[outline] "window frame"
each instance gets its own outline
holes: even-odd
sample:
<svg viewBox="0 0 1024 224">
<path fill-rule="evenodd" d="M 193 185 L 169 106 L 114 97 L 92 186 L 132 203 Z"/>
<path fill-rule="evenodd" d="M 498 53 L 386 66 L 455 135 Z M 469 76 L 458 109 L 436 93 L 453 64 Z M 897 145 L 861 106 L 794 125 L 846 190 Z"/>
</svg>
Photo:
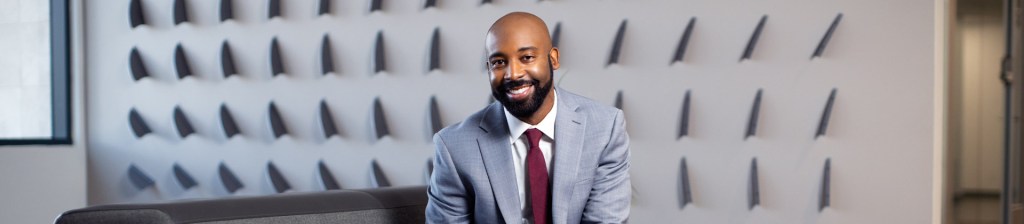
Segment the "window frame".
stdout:
<svg viewBox="0 0 1024 224">
<path fill-rule="evenodd" d="M 23 139 L 11 138 L 0 138 L 0 146 L 13 145 L 72 145 L 72 130 L 71 65 L 71 50 L 70 0 L 49 0 L 50 31 L 51 103 L 51 122 L 52 129 L 50 138 L 27 138 Z"/>
</svg>

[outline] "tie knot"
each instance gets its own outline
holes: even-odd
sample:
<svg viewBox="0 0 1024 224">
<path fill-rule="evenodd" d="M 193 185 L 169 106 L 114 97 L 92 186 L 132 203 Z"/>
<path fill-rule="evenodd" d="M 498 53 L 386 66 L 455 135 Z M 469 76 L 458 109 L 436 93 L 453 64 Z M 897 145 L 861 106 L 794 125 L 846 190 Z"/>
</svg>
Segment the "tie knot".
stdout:
<svg viewBox="0 0 1024 224">
<path fill-rule="evenodd" d="M 544 133 L 535 128 L 531 128 L 531 129 L 526 130 L 526 134 L 529 141 L 531 145 L 535 145 L 539 143 L 539 140 L 543 134 Z"/>
</svg>

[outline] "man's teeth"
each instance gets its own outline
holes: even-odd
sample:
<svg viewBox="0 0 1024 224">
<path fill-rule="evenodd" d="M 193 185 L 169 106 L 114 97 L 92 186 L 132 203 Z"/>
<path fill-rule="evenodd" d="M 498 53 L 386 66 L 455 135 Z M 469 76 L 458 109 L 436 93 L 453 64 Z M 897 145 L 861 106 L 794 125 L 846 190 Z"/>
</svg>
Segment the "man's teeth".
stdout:
<svg viewBox="0 0 1024 224">
<path fill-rule="evenodd" d="M 525 93 L 527 88 L 524 85 L 524 87 L 512 89 L 510 92 L 510 93 L 515 94 L 520 94 Z"/>
</svg>

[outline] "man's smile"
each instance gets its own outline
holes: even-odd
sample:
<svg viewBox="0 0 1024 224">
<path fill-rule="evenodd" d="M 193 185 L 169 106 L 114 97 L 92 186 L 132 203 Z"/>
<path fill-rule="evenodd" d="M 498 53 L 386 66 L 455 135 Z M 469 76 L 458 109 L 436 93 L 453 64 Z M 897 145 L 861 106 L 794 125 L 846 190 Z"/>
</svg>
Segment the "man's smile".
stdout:
<svg viewBox="0 0 1024 224">
<path fill-rule="evenodd" d="M 509 89 L 506 93 L 510 101 L 520 101 L 518 102 L 524 101 L 529 98 L 529 97 L 534 91 L 534 86 L 528 83 L 524 83 L 524 84 L 513 87 Z"/>
</svg>

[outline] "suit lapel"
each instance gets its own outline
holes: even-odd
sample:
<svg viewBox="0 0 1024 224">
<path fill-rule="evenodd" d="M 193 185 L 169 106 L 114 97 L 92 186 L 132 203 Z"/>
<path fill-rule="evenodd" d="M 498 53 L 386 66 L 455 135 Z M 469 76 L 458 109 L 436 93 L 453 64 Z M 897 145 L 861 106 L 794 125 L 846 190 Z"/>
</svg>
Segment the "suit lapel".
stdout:
<svg viewBox="0 0 1024 224">
<path fill-rule="evenodd" d="M 553 160 L 552 209 L 552 216 L 554 223 L 562 223 L 566 222 L 568 213 L 569 205 L 565 202 L 569 202 L 575 182 L 582 149 L 584 133 L 586 125 L 584 117 L 578 111 L 579 107 L 574 95 L 558 88 L 558 112 L 555 125 L 555 143 Z"/>
<path fill-rule="evenodd" d="M 513 163 L 511 146 L 508 139 L 509 134 L 502 107 L 497 102 L 488 107 L 485 117 L 481 120 L 480 127 L 485 132 L 477 138 L 478 143 L 487 175 L 498 206 L 505 223 L 518 223 L 522 216 L 518 190 L 516 180 Z"/>
</svg>

